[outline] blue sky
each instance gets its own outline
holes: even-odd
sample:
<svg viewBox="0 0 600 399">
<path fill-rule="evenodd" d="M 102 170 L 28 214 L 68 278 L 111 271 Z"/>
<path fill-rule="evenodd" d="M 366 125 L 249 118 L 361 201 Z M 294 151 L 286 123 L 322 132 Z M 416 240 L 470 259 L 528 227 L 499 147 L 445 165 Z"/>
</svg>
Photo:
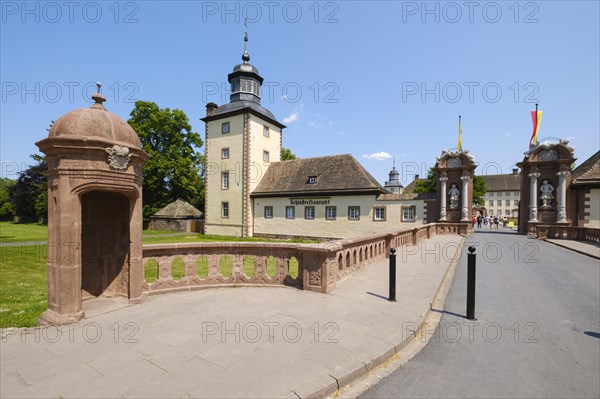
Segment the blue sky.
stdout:
<svg viewBox="0 0 600 399">
<path fill-rule="evenodd" d="M 459 114 L 463 120 L 463 145 L 477 158 L 479 174 L 508 173 L 527 149 L 532 127 L 530 112 L 537 101 L 544 113 L 538 136 L 570 138 L 580 164 L 600 148 L 599 1 L 414 2 L 410 1 L 287 2 L 155 1 L 38 2 L 1 1 L 0 78 L 2 85 L 0 117 L 2 176 L 11 178 L 30 161 L 27 155 L 38 152 L 34 143 L 46 137 L 49 123 L 72 109 L 90 106 L 95 81 L 102 81 L 107 108 L 127 120 L 136 99 L 154 101 L 162 107 L 179 108 L 187 114 L 195 132 L 203 133 L 206 102 L 227 103 L 227 74 L 240 62 L 243 49 L 244 17 L 248 17 L 250 62 L 258 68 L 265 81 L 262 103 L 287 125 L 282 142 L 301 158 L 350 152 L 381 182 L 385 181 L 395 155 L 402 182 L 409 183 L 417 172 L 424 175 L 442 149 L 456 147 Z"/>
</svg>

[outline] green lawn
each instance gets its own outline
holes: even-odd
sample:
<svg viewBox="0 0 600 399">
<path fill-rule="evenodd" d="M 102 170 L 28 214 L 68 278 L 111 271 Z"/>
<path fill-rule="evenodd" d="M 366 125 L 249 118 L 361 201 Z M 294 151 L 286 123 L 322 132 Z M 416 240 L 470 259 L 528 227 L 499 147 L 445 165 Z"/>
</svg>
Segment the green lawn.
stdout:
<svg viewBox="0 0 600 399">
<path fill-rule="evenodd" d="M 222 236 L 216 236 L 206 235 L 199 233 L 190 233 L 183 235 L 169 231 L 159 231 L 145 230 L 143 233 L 143 244 L 150 244 L 186 242 L 280 242 L 303 243 L 316 243 L 316 241 L 298 239 L 290 240 L 277 240 L 262 238 L 245 238 Z M 47 241 L 47 226 L 33 223 L 31 224 L 19 224 L 11 222 L 0 222 L 0 243 L 7 243 L 37 241 Z M 161 236 L 157 237 L 158 234 L 179 234 L 170 236 Z"/>
<path fill-rule="evenodd" d="M 47 306 L 46 264 L 47 250 L 47 245 L 31 245 L 33 246 L 0 247 L 0 328 L 11 327 L 25 327 L 34 326 L 42 312 L 46 310 Z"/>
<path fill-rule="evenodd" d="M 0 243 L 26 242 L 35 241 L 47 241 L 47 226 L 34 223 L 26 224 L 22 224 L 10 222 L 0 222 Z"/>
</svg>

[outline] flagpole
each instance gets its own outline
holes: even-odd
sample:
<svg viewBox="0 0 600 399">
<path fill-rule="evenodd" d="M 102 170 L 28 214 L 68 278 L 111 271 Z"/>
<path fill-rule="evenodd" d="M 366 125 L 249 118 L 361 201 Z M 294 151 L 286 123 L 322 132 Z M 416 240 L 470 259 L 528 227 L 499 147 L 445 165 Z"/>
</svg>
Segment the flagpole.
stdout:
<svg viewBox="0 0 600 399">
<path fill-rule="evenodd" d="M 538 123 L 539 125 L 538 107 L 538 103 L 535 104 L 536 108 L 536 119 L 535 132 L 534 141 L 534 145 L 537 145 L 538 140 L 537 137 L 537 133 L 539 128 Z"/>
</svg>

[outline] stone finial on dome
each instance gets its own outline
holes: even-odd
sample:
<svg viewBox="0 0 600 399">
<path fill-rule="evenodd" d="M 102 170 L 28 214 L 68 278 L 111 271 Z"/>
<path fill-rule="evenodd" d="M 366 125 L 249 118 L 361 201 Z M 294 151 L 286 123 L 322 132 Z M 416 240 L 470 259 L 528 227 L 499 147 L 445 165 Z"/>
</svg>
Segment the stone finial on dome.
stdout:
<svg viewBox="0 0 600 399">
<path fill-rule="evenodd" d="M 96 102 L 90 108 L 94 108 L 106 110 L 102 103 L 106 101 L 106 99 L 101 93 L 101 86 L 102 86 L 101 82 L 97 82 L 96 84 L 97 88 L 97 93 L 94 93 L 91 98 Z"/>
</svg>

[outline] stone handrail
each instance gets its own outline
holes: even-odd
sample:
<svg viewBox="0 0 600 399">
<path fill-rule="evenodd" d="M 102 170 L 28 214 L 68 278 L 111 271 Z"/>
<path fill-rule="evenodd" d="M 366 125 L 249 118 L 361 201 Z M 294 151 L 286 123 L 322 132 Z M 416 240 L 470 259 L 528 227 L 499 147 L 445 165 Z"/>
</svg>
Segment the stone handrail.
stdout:
<svg viewBox="0 0 600 399">
<path fill-rule="evenodd" d="M 599 244 L 600 244 L 600 228 L 593 228 L 573 226 L 542 225 L 541 225 L 536 225 L 534 234 L 537 238 L 542 239 L 548 238 L 551 239 L 567 239 L 572 240 L 593 242 Z"/>
<path fill-rule="evenodd" d="M 362 269 L 372 263 L 387 258 L 391 248 L 411 244 L 415 244 L 438 234 L 469 234 L 470 223 L 434 223 L 408 230 L 383 233 L 343 240 L 335 240 L 312 244 L 249 242 L 182 243 L 143 245 L 143 264 L 145 269 L 156 267 L 156 281 L 143 281 L 143 291 L 149 294 L 223 286 L 257 285 L 266 286 L 293 286 L 307 290 L 326 293 L 335 289 L 336 282 Z M 174 266 L 177 261 L 182 268 L 179 277 L 174 276 Z M 199 268 L 202 263 L 205 271 L 205 276 L 200 276 Z M 291 264 L 293 269 L 297 268 L 297 275 L 292 276 Z M 230 268 L 231 273 L 222 272 Z"/>
</svg>

